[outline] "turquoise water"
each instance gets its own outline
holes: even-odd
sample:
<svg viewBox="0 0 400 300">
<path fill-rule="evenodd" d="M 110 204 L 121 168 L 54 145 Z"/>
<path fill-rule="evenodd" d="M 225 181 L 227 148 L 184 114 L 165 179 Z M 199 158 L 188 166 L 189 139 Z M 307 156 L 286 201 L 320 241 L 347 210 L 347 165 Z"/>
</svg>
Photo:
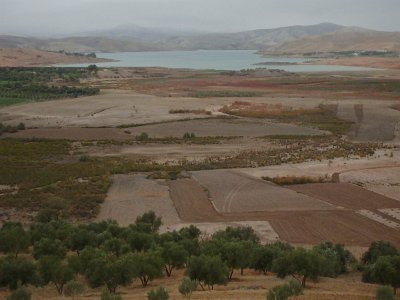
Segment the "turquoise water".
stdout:
<svg viewBox="0 0 400 300">
<path fill-rule="evenodd" d="M 257 54 L 255 50 L 199 50 L 197 51 L 186 51 L 134 52 L 100 53 L 96 53 L 98 58 L 104 58 L 117 60 L 113 62 L 97 63 L 98 67 L 159 67 L 178 68 L 201 69 L 232 70 L 251 69 L 258 68 L 279 69 L 291 72 L 307 72 L 330 71 L 349 71 L 372 70 L 368 68 L 341 66 L 317 65 L 273 65 L 272 63 L 284 62 L 285 63 L 299 63 L 307 60 L 300 58 L 276 57 L 263 57 Z M 89 64 L 70 64 L 65 66 L 85 67 Z M 264 62 L 268 62 L 268 66 L 258 65 L 255 64 Z"/>
</svg>

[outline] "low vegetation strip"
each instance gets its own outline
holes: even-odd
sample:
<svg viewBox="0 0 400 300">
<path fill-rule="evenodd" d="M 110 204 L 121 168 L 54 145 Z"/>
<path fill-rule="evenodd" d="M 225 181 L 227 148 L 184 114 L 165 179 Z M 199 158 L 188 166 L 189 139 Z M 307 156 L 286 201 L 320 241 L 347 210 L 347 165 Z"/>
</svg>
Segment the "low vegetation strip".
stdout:
<svg viewBox="0 0 400 300">
<path fill-rule="evenodd" d="M 91 96 L 99 93 L 99 89 L 97 88 L 79 86 L 79 79 L 83 77 L 89 77 L 91 73 L 87 69 L 67 68 L 0 68 L 0 106 L 4 106 L 9 105 L 32 101 L 43 101 L 51 99 L 70 98 L 74 98 L 80 96 Z"/>
<path fill-rule="evenodd" d="M 334 134 L 343 134 L 348 131 L 352 123 L 348 121 L 342 120 L 337 117 L 337 105 L 320 105 L 319 107 L 312 109 L 293 109 L 289 107 L 285 107 L 280 104 L 261 104 L 242 101 L 237 101 L 232 104 L 222 107 L 219 111 L 227 114 L 244 117 L 259 118 L 268 118 L 282 122 L 293 123 L 328 131 Z"/>
<path fill-rule="evenodd" d="M 325 183 L 332 182 L 332 180 L 329 176 L 325 175 L 327 176 L 312 177 L 308 176 L 279 176 L 271 178 L 272 177 L 262 177 L 264 180 L 272 182 L 278 185 L 295 185 L 299 184 L 320 183 Z"/>
</svg>

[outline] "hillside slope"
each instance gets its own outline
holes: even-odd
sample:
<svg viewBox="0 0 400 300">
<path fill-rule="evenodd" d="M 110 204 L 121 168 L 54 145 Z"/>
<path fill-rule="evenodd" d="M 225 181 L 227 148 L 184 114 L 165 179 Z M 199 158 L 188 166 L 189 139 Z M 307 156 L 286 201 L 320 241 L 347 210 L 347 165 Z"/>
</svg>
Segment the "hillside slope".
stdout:
<svg viewBox="0 0 400 300">
<path fill-rule="evenodd" d="M 180 35 L 175 32 L 170 34 L 163 33 L 158 35 L 154 33 L 146 35 L 142 32 L 134 31 L 129 32 L 125 30 L 120 33 L 113 31 L 113 37 L 110 36 L 110 31 L 100 32 L 96 32 L 96 36 L 86 36 L 70 37 L 55 39 L 49 39 L 29 38 L 9 36 L 0 36 L 0 47 L 27 48 L 55 51 L 63 50 L 69 52 L 83 52 L 87 51 L 104 52 L 118 52 L 141 51 L 164 50 L 196 50 L 200 49 L 213 50 L 232 50 L 241 49 L 260 50 L 280 43 L 305 37 L 323 34 L 336 31 L 344 27 L 338 25 L 326 23 L 309 26 L 295 26 L 271 29 L 263 29 L 233 33 L 185 34 Z"/>
<path fill-rule="evenodd" d="M 354 51 L 400 51 L 400 33 L 396 32 L 384 32 L 365 30 L 357 28 L 347 28 L 332 33 L 324 34 L 319 36 L 305 37 L 297 40 L 285 42 L 279 45 L 267 48 L 263 53 L 270 54 L 285 54 L 302 53 L 325 52 Z"/>
<path fill-rule="evenodd" d="M 88 57 L 84 56 L 66 55 L 66 54 L 35 50 L 36 49 L 22 49 L 4 48 L 0 48 L 0 67 L 22 67 L 40 65 L 50 65 L 60 63 L 95 63 L 97 62 L 108 61 L 104 59 Z"/>
</svg>

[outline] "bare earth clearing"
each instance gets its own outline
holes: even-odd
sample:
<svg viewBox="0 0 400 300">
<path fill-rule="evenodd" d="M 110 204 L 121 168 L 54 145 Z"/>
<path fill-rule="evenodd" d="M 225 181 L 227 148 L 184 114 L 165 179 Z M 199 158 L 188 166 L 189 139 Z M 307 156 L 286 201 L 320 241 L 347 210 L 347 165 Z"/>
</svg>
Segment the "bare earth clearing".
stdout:
<svg viewBox="0 0 400 300">
<path fill-rule="evenodd" d="M 155 96 L 140 94 L 129 91 L 106 90 L 97 96 L 85 97 L 74 99 L 57 100 L 53 101 L 23 104 L 0 109 L 0 122 L 16 123 L 23 122 L 29 127 L 95 127 L 114 126 L 128 124 L 140 124 L 183 119 L 189 117 L 176 114 L 170 114 L 169 109 L 179 109 L 184 105 L 191 106 L 195 109 L 198 108 L 198 99 L 190 98 L 164 98 Z M 218 105 L 215 100 L 206 100 L 201 104 L 213 106 Z M 191 118 L 200 118 L 205 116 L 199 115 L 192 115 Z"/>
<path fill-rule="evenodd" d="M 290 124 L 286 124 L 278 123 L 266 120 L 254 120 L 243 118 L 238 119 L 226 119 L 194 120 L 168 123 L 164 124 L 146 125 L 127 129 L 135 135 L 139 135 L 142 131 L 148 133 L 150 137 L 154 137 L 158 138 L 163 137 L 182 137 L 186 132 L 193 133 L 197 136 L 238 136 L 255 137 L 271 135 L 320 135 L 325 133 L 325 132 L 315 129 L 298 126 Z"/>
</svg>

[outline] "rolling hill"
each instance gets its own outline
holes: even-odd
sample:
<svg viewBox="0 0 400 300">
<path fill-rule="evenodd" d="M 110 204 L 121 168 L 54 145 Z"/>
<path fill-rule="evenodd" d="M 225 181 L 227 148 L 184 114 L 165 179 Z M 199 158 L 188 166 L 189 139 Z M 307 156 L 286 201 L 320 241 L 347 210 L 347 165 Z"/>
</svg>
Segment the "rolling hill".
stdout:
<svg viewBox="0 0 400 300">
<path fill-rule="evenodd" d="M 362 51 L 381 51 L 400 52 L 400 32 L 384 32 L 361 29 L 362 28 L 345 28 L 335 32 L 323 34 L 318 36 L 314 36 L 304 37 L 300 39 L 285 42 L 281 44 L 270 47 L 266 47 L 264 54 L 294 54 L 322 52 Z"/>
<path fill-rule="evenodd" d="M 344 27 L 328 23 L 308 26 L 295 26 L 270 29 L 264 29 L 240 32 L 236 33 L 207 33 L 209 34 L 172 32 L 160 31 L 158 34 L 155 30 L 150 31 L 145 29 L 142 30 L 135 27 L 131 30 L 125 28 L 81 34 L 74 37 L 54 38 L 46 39 L 26 37 L 4 36 L 0 36 L 0 48 L 31 48 L 40 50 L 76 52 L 94 51 L 97 52 L 112 52 L 176 50 L 196 50 L 200 49 L 211 50 L 230 50 L 243 49 L 259 50 L 276 45 L 280 43 L 295 40 L 300 38 L 334 32 Z"/>
</svg>

